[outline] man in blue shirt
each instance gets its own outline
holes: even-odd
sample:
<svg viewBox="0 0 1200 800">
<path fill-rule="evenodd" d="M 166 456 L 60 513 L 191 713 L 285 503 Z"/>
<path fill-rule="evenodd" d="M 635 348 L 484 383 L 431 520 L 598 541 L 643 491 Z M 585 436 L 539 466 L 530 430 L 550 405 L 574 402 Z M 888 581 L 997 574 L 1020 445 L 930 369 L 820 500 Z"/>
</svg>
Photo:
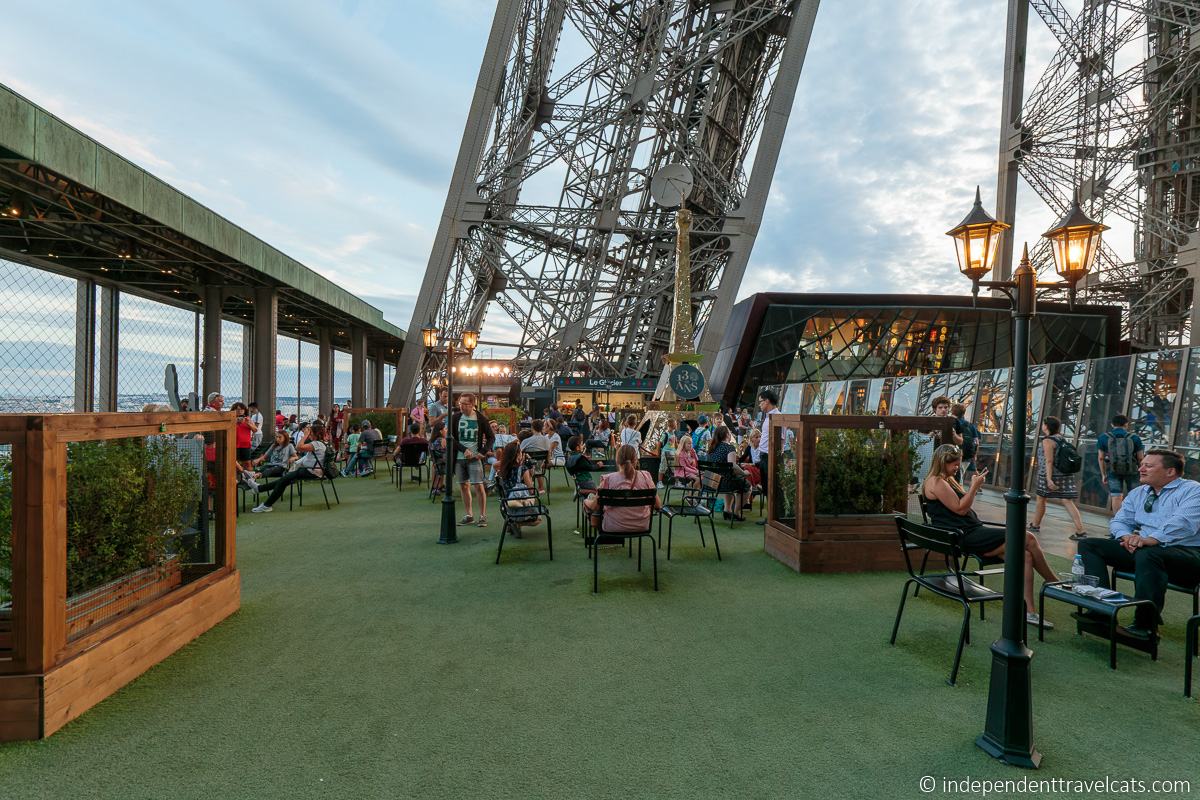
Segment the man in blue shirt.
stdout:
<svg viewBox="0 0 1200 800">
<path fill-rule="evenodd" d="M 1136 435 L 1127 431 L 1128 419 L 1124 414 L 1117 414 L 1112 419 L 1112 429 L 1097 438 L 1097 458 L 1102 482 L 1106 485 L 1109 496 L 1110 510 L 1115 514 L 1120 507 L 1124 496 L 1138 484 L 1138 466 L 1144 455 L 1144 446 L 1142 440 Z"/>
<path fill-rule="evenodd" d="M 1139 465 L 1140 485 L 1127 494 L 1119 510 L 1110 523 L 1111 538 L 1081 539 L 1078 548 L 1087 574 L 1098 576 L 1101 586 L 1108 587 L 1108 566 L 1135 573 L 1135 599 L 1151 599 L 1157 608 L 1137 607 L 1134 624 L 1124 630 L 1135 638 L 1149 638 L 1159 622 L 1168 582 L 1184 585 L 1194 585 L 1200 582 L 1200 483 L 1181 477 L 1184 461 L 1179 453 L 1166 449 L 1148 450 Z"/>
</svg>

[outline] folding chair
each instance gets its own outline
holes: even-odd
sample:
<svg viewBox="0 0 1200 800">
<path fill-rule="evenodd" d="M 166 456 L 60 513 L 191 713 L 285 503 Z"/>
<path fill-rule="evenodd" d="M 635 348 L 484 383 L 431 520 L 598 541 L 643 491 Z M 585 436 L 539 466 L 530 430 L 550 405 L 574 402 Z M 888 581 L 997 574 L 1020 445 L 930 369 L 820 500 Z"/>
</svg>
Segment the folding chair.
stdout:
<svg viewBox="0 0 1200 800">
<path fill-rule="evenodd" d="M 722 561 L 714 521 L 714 510 L 721 479 L 720 474 L 710 471 L 701 471 L 701 488 L 685 494 L 680 504 L 676 506 L 664 505 L 660 513 L 659 522 L 659 541 L 661 545 L 661 522 L 664 517 L 668 519 L 667 557 L 670 561 L 674 519 L 679 517 L 695 519 L 703 548 L 707 547 L 702 528 L 702 520 L 708 518 L 718 560 Z"/>
<path fill-rule="evenodd" d="M 399 452 L 399 461 L 393 460 L 392 464 L 395 469 L 395 479 L 398 489 L 402 491 L 404 479 L 403 473 L 404 469 L 416 470 L 415 482 L 421 483 L 423 479 L 423 472 L 428 466 L 428 459 L 429 447 L 428 442 L 410 442 L 401 446 Z"/>
<path fill-rule="evenodd" d="M 510 490 L 517 487 L 511 487 L 497 475 L 496 482 L 496 489 L 499 500 L 500 510 L 503 523 L 495 563 L 499 565 L 502 550 L 507 533 L 511 530 L 516 538 L 521 538 L 520 525 L 532 519 L 546 519 L 547 540 L 550 560 L 553 560 L 552 525 L 549 509 L 541 503 L 535 491 L 532 496 L 536 503 L 532 505 L 520 505 L 516 499 L 509 499 Z"/>
</svg>

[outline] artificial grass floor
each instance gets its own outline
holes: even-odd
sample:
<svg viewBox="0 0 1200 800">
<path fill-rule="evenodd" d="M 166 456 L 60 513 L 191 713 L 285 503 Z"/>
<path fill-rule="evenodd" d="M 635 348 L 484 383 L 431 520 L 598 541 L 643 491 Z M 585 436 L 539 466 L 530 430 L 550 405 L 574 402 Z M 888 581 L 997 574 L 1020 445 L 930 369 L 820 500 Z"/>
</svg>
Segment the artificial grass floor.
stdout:
<svg viewBox="0 0 1200 800">
<path fill-rule="evenodd" d="M 651 591 L 648 558 L 643 576 L 613 548 L 602 555 L 601 594 L 591 594 L 591 567 L 573 530 L 573 507 L 559 482 L 554 497 L 556 560 L 548 562 L 543 532 L 507 542 L 501 566 L 492 564 L 499 530 L 495 507 L 490 528 L 461 527 L 457 546 L 436 545 L 439 510 L 418 487 L 400 494 L 382 478 L 339 482 L 343 505 L 327 511 L 317 495 L 301 510 L 240 516 L 238 531 L 244 602 L 238 613 L 46 741 L 0 745 L 0 798 L 630 798 L 919 797 L 921 777 L 949 778 L 1186 779 L 1199 790 L 1200 705 L 1182 697 L 1184 598 L 1173 595 L 1159 661 L 1121 647 L 1118 672 L 1108 670 L 1106 642 L 1075 637 L 1064 605 L 1047 613 L 1060 627 L 1034 648 L 1035 738 L 1045 757 L 1042 770 L 1028 773 L 993 762 L 972 744 L 984 725 L 991 642 L 998 634 L 999 607 L 974 629 L 956 688 L 946 686 L 960 612 L 946 600 L 910 598 L 896 648 L 887 643 L 902 581 L 898 574 L 799 576 L 763 553 L 760 526 L 718 527 L 724 561 L 701 549 L 694 528 L 677 529 L 672 562 L 660 557 L 661 592 Z"/>
</svg>

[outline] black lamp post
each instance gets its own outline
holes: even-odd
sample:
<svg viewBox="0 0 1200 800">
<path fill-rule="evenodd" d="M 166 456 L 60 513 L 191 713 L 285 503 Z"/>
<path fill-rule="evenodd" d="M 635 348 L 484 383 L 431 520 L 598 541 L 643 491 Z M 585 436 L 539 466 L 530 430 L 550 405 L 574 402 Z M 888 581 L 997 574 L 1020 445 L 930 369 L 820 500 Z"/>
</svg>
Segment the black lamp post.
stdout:
<svg viewBox="0 0 1200 800">
<path fill-rule="evenodd" d="M 1013 412 L 1012 479 L 1006 499 L 1005 575 L 1001 638 L 992 643 L 993 658 L 986 725 L 975 744 L 1004 763 L 1031 768 L 1039 767 L 1042 755 L 1033 747 L 1031 679 L 1030 665 L 1033 652 L 1026 647 L 1024 598 L 1026 515 L 1029 498 L 1024 489 L 1026 471 L 1027 381 L 1030 320 L 1036 312 L 1036 293 L 1039 288 L 1067 288 L 1072 303 L 1076 285 L 1089 271 L 1095 258 L 1104 226 L 1086 217 L 1076 200 L 1061 221 L 1042 236 L 1051 240 L 1056 268 L 1063 282 L 1040 283 L 1030 263 L 1026 243 L 1019 266 L 1009 281 L 982 281 L 993 266 L 1000 234 L 1011 226 L 995 220 L 982 208 L 978 187 L 974 207 L 960 224 L 947 233 L 955 239 L 960 271 L 972 281 L 972 294 L 977 297 L 980 286 L 1000 290 L 1011 299 L 1013 316 Z"/>
<path fill-rule="evenodd" d="M 446 351 L 446 372 L 448 403 L 446 423 L 447 434 L 446 457 L 446 470 L 441 508 L 441 522 L 438 544 L 452 544 L 458 541 L 456 529 L 456 513 L 453 486 L 456 457 L 456 441 L 454 428 L 451 423 L 453 416 L 453 380 L 455 344 L 454 340 L 448 340 Z M 438 330 L 433 327 L 422 328 L 423 344 L 429 352 L 434 351 L 438 342 Z M 469 354 L 474 350 L 478 342 L 478 332 L 464 329 L 461 340 L 461 348 Z"/>
</svg>

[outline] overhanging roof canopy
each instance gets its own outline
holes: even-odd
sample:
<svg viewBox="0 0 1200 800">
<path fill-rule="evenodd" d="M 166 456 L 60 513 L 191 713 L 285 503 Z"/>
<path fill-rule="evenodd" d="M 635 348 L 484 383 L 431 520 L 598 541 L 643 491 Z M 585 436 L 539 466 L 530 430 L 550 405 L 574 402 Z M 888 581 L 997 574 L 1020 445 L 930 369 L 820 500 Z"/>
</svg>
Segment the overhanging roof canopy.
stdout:
<svg viewBox="0 0 1200 800">
<path fill-rule="evenodd" d="M 382 312 L 187 196 L 12 91 L 0 85 L 0 256 L 6 251 L 63 274 L 89 278 L 175 305 L 196 307 L 202 300 L 203 287 L 217 285 L 234 289 L 222 307 L 226 317 L 253 319 L 252 288 L 274 286 L 279 292 L 278 331 L 312 340 L 321 326 L 329 328 L 334 346 L 350 349 L 352 327 L 366 331 L 369 347 L 392 351 L 389 359 L 400 352 L 406 332 L 384 320 Z"/>
</svg>

